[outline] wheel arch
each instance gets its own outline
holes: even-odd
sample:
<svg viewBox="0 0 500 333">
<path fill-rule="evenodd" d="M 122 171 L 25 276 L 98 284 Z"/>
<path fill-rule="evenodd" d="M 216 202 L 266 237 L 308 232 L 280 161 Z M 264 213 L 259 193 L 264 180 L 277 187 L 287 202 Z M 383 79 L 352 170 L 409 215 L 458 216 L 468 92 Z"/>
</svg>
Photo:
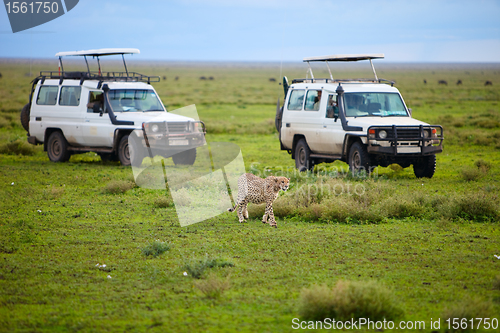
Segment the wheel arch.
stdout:
<svg viewBox="0 0 500 333">
<path fill-rule="evenodd" d="M 61 132 L 61 133 L 65 139 L 65 136 L 63 132 L 60 128 L 54 127 L 48 127 L 45 129 L 43 147 L 43 151 L 47 151 L 47 146 L 48 140 L 50 136 L 53 132 Z"/>
<path fill-rule="evenodd" d="M 293 139 L 292 148 L 292 159 L 295 159 L 295 152 L 296 146 L 300 139 L 304 139 L 307 145 L 307 140 L 305 136 L 302 134 L 295 134 Z"/>
<path fill-rule="evenodd" d="M 343 147 L 342 152 L 342 159 L 346 161 L 348 160 L 349 152 L 351 148 L 351 147 L 355 142 L 359 142 L 362 144 L 364 144 L 362 140 L 361 136 L 353 135 L 346 135 L 344 139 Z"/>
<path fill-rule="evenodd" d="M 116 128 L 114 134 L 113 147 L 113 151 L 116 152 L 118 151 L 118 148 L 121 138 L 126 135 L 129 135 L 136 129 L 132 128 Z"/>
</svg>

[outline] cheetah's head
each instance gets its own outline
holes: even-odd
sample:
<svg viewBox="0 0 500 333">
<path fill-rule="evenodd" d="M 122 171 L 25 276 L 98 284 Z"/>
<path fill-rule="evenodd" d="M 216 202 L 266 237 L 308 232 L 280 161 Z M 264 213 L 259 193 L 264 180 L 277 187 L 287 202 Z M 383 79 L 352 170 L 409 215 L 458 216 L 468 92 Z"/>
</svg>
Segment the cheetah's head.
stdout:
<svg viewBox="0 0 500 333">
<path fill-rule="evenodd" d="M 285 177 L 276 177 L 275 180 L 277 183 L 277 189 L 278 191 L 281 190 L 285 191 L 288 190 L 289 186 L 289 183 L 290 179 Z"/>
</svg>

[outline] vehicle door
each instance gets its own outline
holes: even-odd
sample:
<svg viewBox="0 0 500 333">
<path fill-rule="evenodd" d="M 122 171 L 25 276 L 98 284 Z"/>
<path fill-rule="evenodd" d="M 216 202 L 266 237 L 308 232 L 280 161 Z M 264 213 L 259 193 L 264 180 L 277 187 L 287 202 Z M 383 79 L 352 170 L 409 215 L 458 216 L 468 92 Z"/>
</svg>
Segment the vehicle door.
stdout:
<svg viewBox="0 0 500 333">
<path fill-rule="evenodd" d="M 112 124 L 108 114 L 104 107 L 104 95 L 103 91 L 97 90 L 89 90 L 85 97 L 86 107 L 86 111 L 83 124 L 83 137 L 86 145 L 93 147 L 112 147 L 115 126 Z"/>
<path fill-rule="evenodd" d="M 305 89 L 289 89 L 288 99 L 285 101 L 282 121 L 281 134 L 281 139 L 284 145 L 289 148 L 292 148 L 293 139 L 296 134 L 303 134 L 300 125 L 299 127 L 301 121 L 300 116 L 300 112 L 302 112 L 304 103 Z"/>
<path fill-rule="evenodd" d="M 306 138 L 309 148 L 314 152 L 320 152 L 321 146 L 321 138 L 320 134 L 322 129 L 323 123 L 322 125 L 323 118 L 319 111 L 325 108 L 324 107 L 325 103 L 321 89 L 309 89 L 306 94 L 303 115 L 303 123 L 307 124 L 308 132 Z"/>
<path fill-rule="evenodd" d="M 342 147 L 345 134 L 338 116 L 337 95 L 336 93 L 325 91 L 325 108 L 321 108 L 321 128 L 319 132 L 320 141 L 318 151 L 325 154 L 336 155 L 340 155 L 342 151 Z"/>
</svg>

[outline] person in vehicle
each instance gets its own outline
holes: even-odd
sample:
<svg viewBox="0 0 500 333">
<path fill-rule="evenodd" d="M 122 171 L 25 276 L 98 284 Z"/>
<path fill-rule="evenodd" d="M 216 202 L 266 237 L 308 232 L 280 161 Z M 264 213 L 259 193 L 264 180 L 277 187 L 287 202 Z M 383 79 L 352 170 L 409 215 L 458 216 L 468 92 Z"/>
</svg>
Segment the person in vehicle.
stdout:
<svg viewBox="0 0 500 333">
<path fill-rule="evenodd" d="M 328 98 L 328 100 L 326 118 L 331 118 L 338 117 L 338 109 L 336 97 L 337 96 L 331 95 Z"/>
<path fill-rule="evenodd" d="M 89 102 L 87 105 L 87 112 L 93 113 L 98 113 L 103 111 L 103 107 L 104 97 L 103 93 L 97 92 L 91 92 L 89 98 Z"/>
</svg>

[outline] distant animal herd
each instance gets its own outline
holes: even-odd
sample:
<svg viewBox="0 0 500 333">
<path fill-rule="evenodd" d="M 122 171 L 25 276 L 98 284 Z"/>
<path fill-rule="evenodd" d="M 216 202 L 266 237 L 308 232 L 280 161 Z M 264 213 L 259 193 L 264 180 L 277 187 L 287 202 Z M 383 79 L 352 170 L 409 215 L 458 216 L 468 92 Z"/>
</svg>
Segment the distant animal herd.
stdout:
<svg viewBox="0 0 500 333">
<path fill-rule="evenodd" d="M 214 76 L 205 77 L 207 76 L 201 76 L 200 75 L 199 80 L 214 80 Z M 444 80 L 438 80 L 438 85 L 448 85 L 448 81 Z M 493 85 L 492 81 L 487 80 L 486 82 L 485 80 L 484 86 L 491 86 Z M 276 78 L 271 77 L 267 80 L 270 82 L 277 82 Z M 462 85 L 463 81 L 459 78 L 456 82 L 456 85 Z M 165 81 L 167 80 L 167 79 L 166 75 L 161 78 Z M 423 81 L 424 85 L 428 83 L 426 79 L 424 79 Z M 179 80 L 179 76 L 176 76 L 174 80 L 176 81 Z M 1 79 L 2 75 L 0 72 L 0 77 Z"/>
<path fill-rule="evenodd" d="M 445 80 L 438 80 L 438 85 L 448 85 L 448 82 Z M 491 86 L 493 85 L 491 81 L 487 80 L 486 82 L 485 80 L 484 86 Z M 462 85 L 463 83 L 461 79 L 459 79 L 458 81 L 457 79 L 456 85 Z M 423 81 L 424 84 L 427 84 L 427 80 L 425 78 Z"/>
</svg>

